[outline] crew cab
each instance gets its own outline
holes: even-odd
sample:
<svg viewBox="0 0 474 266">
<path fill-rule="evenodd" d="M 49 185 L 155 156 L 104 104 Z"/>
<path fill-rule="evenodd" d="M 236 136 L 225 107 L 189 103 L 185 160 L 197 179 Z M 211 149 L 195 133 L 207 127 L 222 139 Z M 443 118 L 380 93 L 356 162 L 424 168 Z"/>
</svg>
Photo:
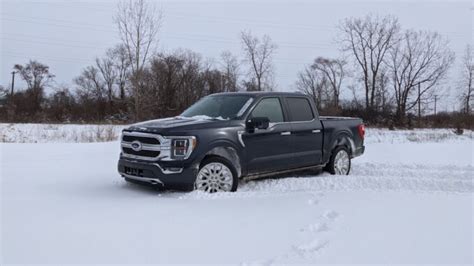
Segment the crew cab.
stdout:
<svg viewBox="0 0 474 266">
<path fill-rule="evenodd" d="M 247 180 L 310 168 L 328 170 L 331 174 L 348 175 L 351 168 L 351 159 L 364 153 L 364 140 L 365 128 L 361 119 L 344 117 L 323 117 L 319 115 L 314 102 L 310 97 L 297 93 L 267 92 L 237 92 L 212 94 L 201 99 L 178 116 L 134 124 L 123 130 L 121 138 L 121 152 L 117 170 L 126 181 L 143 184 L 152 184 L 166 188 L 190 190 L 195 189 L 209 192 L 236 191 L 240 180 Z"/>
</svg>

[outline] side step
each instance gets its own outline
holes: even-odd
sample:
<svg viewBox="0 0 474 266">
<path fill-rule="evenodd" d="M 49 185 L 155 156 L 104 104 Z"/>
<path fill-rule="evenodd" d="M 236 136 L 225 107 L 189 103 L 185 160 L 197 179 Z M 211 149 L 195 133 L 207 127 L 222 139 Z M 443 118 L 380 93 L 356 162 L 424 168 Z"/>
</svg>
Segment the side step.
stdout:
<svg viewBox="0 0 474 266">
<path fill-rule="evenodd" d="M 278 171 L 272 172 L 259 173 L 246 176 L 242 177 L 241 179 L 245 181 L 248 181 L 257 179 L 270 176 L 288 173 L 300 171 L 304 170 L 317 169 L 322 169 L 326 166 L 324 165 L 313 165 L 315 166 L 310 166 L 285 170 Z"/>
</svg>

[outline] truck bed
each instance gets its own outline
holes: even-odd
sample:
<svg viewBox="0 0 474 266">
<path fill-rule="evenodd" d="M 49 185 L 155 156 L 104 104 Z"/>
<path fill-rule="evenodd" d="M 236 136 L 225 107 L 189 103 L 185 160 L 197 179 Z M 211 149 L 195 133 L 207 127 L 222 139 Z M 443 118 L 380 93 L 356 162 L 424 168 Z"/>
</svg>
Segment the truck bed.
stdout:
<svg viewBox="0 0 474 266">
<path fill-rule="evenodd" d="M 351 147 L 354 151 L 353 155 L 357 156 L 359 153 L 356 149 L 363 146 L 363 140 L 358 131 L 358 126 L 364 123 L 361 118 L 347 117 L 321 116 L 320 119 L 324 131 L 323 152 L 325 160 L 328 160 L 330 154 L 334 147 L 334 143 L 335 137 L 337 140 L 337 135 L 344 132 L 351 137 L 350 139 L 352 140 Z"/>
<path fill-rule="evenodd" d="M 355 119 L 356 120 L 360 120 L 360 118 L 352 117 L 345 117 L 329 116 L 319 116 L 320 120 L 332 120 L 330 121 L 339 120 L 351 120 Z"/>
</svg>

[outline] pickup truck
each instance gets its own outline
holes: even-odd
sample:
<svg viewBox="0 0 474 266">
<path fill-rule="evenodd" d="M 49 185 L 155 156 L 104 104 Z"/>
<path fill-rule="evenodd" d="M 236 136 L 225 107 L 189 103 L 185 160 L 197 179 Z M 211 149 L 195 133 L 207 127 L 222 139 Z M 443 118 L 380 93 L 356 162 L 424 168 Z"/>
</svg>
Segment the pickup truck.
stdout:
<svg viewBox="0 0 474 266">
<path fill-rule="evenodd" d="M 362 120 L 358 118 L 336 117 L 323 117 L 319 115 L 314 102 L 310 97 L 297 93 L 269 92 L 235 92 L 212 94 L 201 99 L 178 116 L 148 121 L 132 125 L 122 131 L 120 158 L 118 164 L 118 173 L 130 183 L 149 184 L 171 189 L 200 190 L 211 193 L 218 192 L 236 191 L 240 180 L 248 180 L 306 169 L 324 169 L 333 174 L 348 175 L 351 168 L 351 159 L 365 153 L 364 140 L 365 128 Z"/>
</svg>

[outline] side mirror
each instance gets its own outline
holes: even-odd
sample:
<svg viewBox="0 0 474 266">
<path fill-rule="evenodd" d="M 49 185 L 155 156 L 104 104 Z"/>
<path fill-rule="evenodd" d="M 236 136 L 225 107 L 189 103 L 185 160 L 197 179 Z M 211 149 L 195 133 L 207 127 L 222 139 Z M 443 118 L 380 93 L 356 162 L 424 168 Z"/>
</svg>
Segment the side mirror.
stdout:
<svg viewBox="0 0 474 266">
<path fill-rule="evenodd" d="M 269 126 L 269 122 L 270 122 L 268 117 L 252 117 L 254 118 L 249 118 L 246 122 L 246 128 L 250 131 L 252 132 L 256 129 L 267 129 Z"/>
</svg>

